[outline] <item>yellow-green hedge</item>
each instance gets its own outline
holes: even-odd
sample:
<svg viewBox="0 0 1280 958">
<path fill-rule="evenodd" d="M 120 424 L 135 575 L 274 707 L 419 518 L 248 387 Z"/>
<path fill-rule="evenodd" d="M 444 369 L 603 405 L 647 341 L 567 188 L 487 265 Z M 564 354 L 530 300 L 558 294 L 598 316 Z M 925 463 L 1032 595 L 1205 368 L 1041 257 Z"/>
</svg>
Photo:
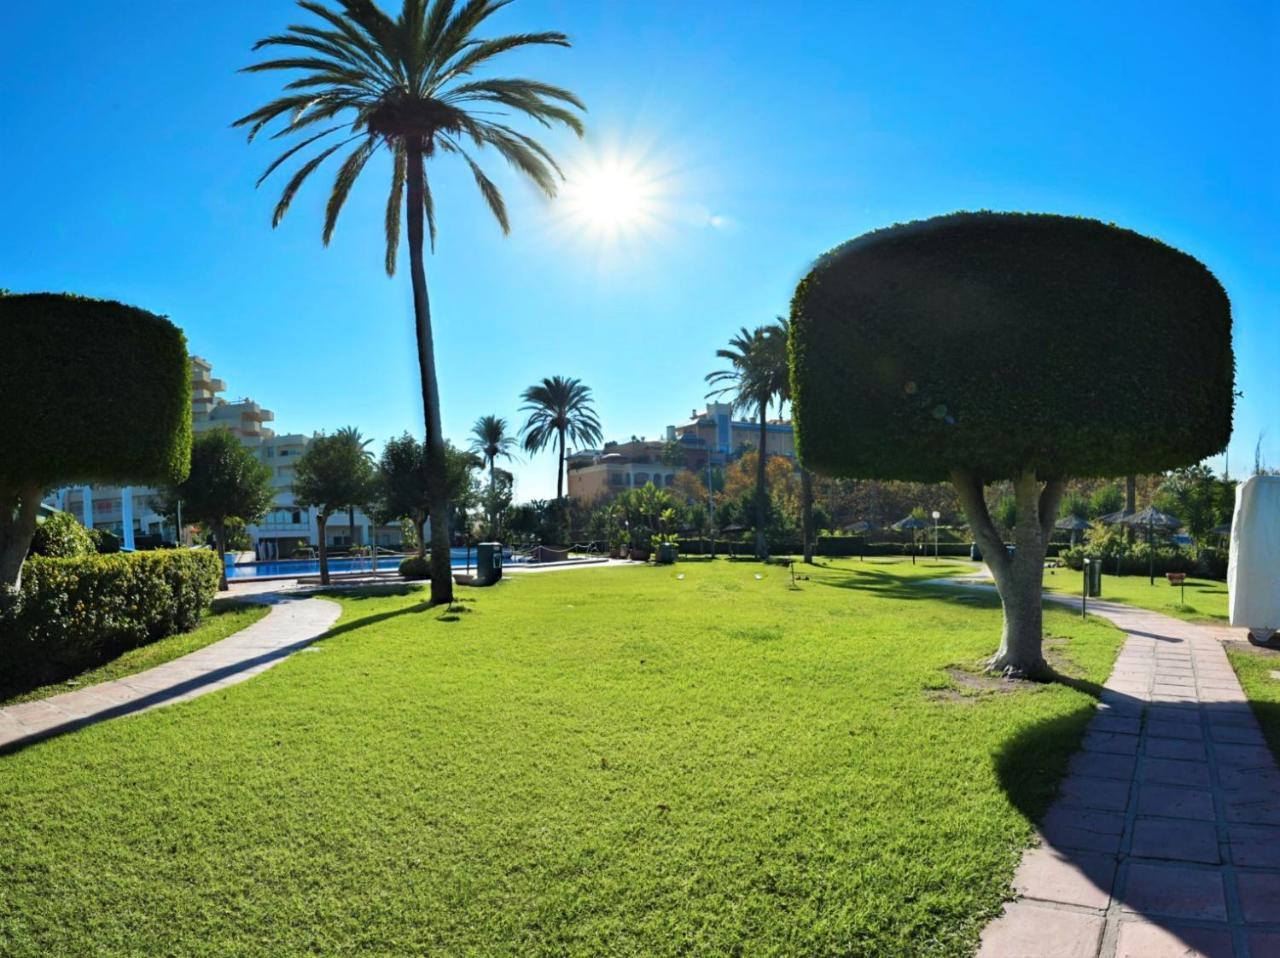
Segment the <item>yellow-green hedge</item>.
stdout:
<svg viewBox="0 0 1280 958">
<path fill-rule="evenodd" d="M 0 686 L 13 682 L 55 681 L 97 665 L 129 649 L 194 627 L 209 609 L 219 583 L 218 558 L 211 551 L 161 550 L 152 552 L 57 558 L 31 556 L 24 565 L 21 592 L 0 599 Z"/>
</svg>

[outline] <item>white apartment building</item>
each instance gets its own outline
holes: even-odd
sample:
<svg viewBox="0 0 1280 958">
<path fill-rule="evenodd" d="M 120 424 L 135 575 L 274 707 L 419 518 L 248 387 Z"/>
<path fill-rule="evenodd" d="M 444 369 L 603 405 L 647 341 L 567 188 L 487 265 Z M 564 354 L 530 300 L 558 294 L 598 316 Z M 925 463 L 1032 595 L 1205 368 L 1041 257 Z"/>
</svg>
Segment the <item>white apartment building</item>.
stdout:
<svg viewBox="0 0 1280 958">
<path fill-rule="evenodd" d="M 306 450 L 311 438 L 300 434 L 279 435 L 263 424 L 275 421 L 275 414 L 247 397 L 228 401 L 219 395 L 228 389 L 223 381 L 213 377 L 211 363 L 198 356 L 191 357 L 193 430 L 196 434 L 226 427 L 271 468 L 275 495 L 275 505 L 260 522 L 246 529 L 258 558 L 286 558 L 303 548 L 319 544 L 315 512 L 295 505 L 292 489 L 296 459 Z M 170 522 L 150 508 L 157 491 L 148 487 L 85 486 L 60 489 L 53 497 L 53 505 L 72 514 L 87 527 L 103 529 L 119 535 L 125 548 L 134 548 L 141 537 L 155 540 L 176 541 L 179 535 Z M 402 537 L 398 526 L 373 527 L 372 520 L 357 509 L 353 528 L 345 511 L 331 517 L 326 527 L 327 545 L 338 547 L 375 543 L 385 548 L 398 548 Z"/>
</svg>

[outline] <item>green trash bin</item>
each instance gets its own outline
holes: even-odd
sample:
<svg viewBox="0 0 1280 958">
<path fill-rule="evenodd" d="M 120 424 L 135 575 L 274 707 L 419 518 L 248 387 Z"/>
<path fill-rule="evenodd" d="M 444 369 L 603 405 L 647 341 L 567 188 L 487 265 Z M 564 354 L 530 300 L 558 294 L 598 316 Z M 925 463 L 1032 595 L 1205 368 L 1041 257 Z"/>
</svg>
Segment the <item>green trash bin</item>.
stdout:
<svg viewBox="0 0 1280 958">
<path fill-rule="evenodd" d="M 501 543 L 495 542 L 477 543 L 477 563 L 475 580 L 478 585 L 493 585 L 502 578 L 503 564 L 503 547 Z"/>
<path fill-rule="evenodd" d="M 1088 597 L 1095 598 L 1101 596 L 1102 560 L 1092 558 L 1086 560 L 1084 567 L 1085 593 Z"/>
</svg>

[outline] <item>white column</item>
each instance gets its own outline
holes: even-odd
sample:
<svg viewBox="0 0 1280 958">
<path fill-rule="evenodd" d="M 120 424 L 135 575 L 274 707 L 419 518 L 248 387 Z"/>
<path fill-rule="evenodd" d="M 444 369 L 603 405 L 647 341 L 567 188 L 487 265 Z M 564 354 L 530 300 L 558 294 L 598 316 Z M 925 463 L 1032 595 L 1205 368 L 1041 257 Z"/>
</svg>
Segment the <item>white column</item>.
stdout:
<svg viewBox="0 0 1280 958">
<path fill-rule="evenodd" d="M 133 523 L 134 519 L 133 510 L 133 487 L 124 487 L 121 491 L 121 508 L 123 535 L 122 544 L 124 549 L 131 550 L 135 549 L 134 528 Z"/>
<path fill-rule="evenodd" d="M 82 498 L 82 522 L 85 528 L 89 529 L 93 529 L 93 509 L 92 488 L 86 485 L 81 488 Z"/>
</svg>

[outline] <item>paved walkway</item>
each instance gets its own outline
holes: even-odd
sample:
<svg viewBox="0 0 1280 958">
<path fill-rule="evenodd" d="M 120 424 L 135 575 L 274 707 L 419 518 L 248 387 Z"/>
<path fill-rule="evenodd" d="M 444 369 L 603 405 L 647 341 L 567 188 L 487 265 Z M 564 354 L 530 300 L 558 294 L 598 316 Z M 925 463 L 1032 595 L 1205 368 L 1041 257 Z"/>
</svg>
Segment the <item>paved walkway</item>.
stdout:
<svg viewBox="0 0 1280 958">
<path fill-rule="evenodd" d="M 984 932 L 979 958 L 1159 958 L 1163 956 L 1280 956 L 1280 774 L 1221 644 L 1227 629 L 1201 626 L 1122 605 L 1091 600 L 1088 611 L 1107 618 L 1128 633 L 1083 745 L 1040 828 L 1041 843 L 1026 853 L 1013 881 L 1017 897 Z M 1045 596 L 1050 600 L 1079 604 L 1079 599 Z"/>
<path fill-rule="evenodd" d="M 326 633 L 341 613 L 338 604 L 318 598 L 265 596 L 260 600 L 272 603 L 268 616 L 227 638 L 182 657 L 125 678 L 59 694 L 46 699 L 0 708 L 0 751 L 13 749 L 94 723 L 187 700 L 239 683 L 269 668 Z"/>
</svg>

